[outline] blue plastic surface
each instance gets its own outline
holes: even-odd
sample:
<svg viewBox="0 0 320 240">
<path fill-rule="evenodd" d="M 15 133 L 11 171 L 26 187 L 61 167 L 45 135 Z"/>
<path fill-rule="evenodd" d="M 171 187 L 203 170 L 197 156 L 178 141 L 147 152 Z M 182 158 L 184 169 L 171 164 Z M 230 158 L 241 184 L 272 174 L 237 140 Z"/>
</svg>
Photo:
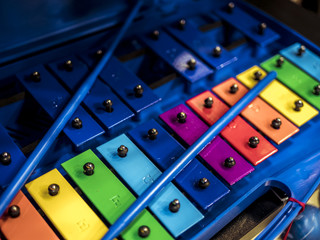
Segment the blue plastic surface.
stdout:
<svg viewBox="0 0 320 240">
<path fill-rule="evenodd" d="M 112 140 L 96 148 L 134 191 L 139 195 L 140 195 L 159 177 L 161 173 L 141 151 L 123 134 Z M 169 183 L 167 187 L 150 203 L 149 207 L 172 234 L 176 237 L 178 236 L 203 218 L 203 216 L 190 202 L 172 183 Z M 175 199 L 180 200 L 181 208 L 177 213 L 172 213 L 169 209 L 169 203 Z M 126 157 L 122 158 L 117 155 L 117 150 L 120 145 L 124 145 L 129 149 Z"/>
<path fill-rule="evenodd" d="M 283 56 L 288 59 L 304 71 L 319 81 L 320 81 L 320 57 L 310 50 L 310 49 L 306 48 L 306 51 L 300 57 L 297 53 L 301 45 L 300 43 L 296 43 L 286 48 L 281 50 L 280 53 Z"/>
<path fill-rule="evenodd" d="M 17 75 L 20 81 L 24 86 L 32 95 L 41 106 L 48 114 L 52 119 L 55 119 L 70 98 L 69 94 L 46 69 L 42 66 L 36 66 L 23 73 L 20 73 Z M 78 147 L 89 141 L 94 138 L 104 133 L 104 131 L 91 117 L 80 105 L 75 113 L 74 113 L 66 126 L 63 131 L 72 142 L 76 146 Z M 78 129 L 72 127 L 72 120 L 77 117 L 82 121 L 82 128 Z M 30 77 L 32 73 L 36 71 L 40 73 L 41 79 L 39 82 L 34 82 Z"/>
<path fill-rule="evenodd" d="M 125 121 L 131 118 L 134 114 L 112 91 L 108 86 L 99 79 L 98 78 L 90 91 L 84 100 L 84 104 L 90 111 L 98 120 L 101 126 L 108 130 Z M 51 69 L 68 88 L 74 93 L 84 79 L 85 76 L 89 74 L 89 71 L 86 65 L 75 57 L 74 56 L 62 59 L 54 63 L 48 64 Z M 105 107 L 103 106 L 103 102 L 108 99 L 112 100 L 113 106 L 113 111 L 109 112 L 105 111 Z M 73 67 L 72 71 L 68 71 L 65 67 L 64 64 L 67 60 L 71 60 Z"/>
<path fill-rule="evenodd" d="M 193 50 L 198 55 L 208 64 L 213 68 L 218 70 L 223 68 L 231 64 L 236 61 L 237 61 L 237 57 L 232 54 L 225 49 L 222 45 L 213 39 L 207 36 L 208 34 L 203 33 L 196 28 L 192 22 L 186 19 L 186 24 L 183 29 L 178 28 L 177 23 L 165 28 L 169 31 L 169 33 L 174 35 L 177 39 Z M 222 49 L 221 56 L 215 57 L 213 54 L 213 49 L 218 46 Z"/>
<path fill-rule="evenodd" d="M 154 120 L 151 120 L 139 126 L 129 132 L 128 133 L 133 141 L 163 170 L 168 168 L 183 152 L 184 148 L 171 136 Z M 193 159 L 191 163 L 176 177 L 176 183 L 199 205 L 202 209 L 206 209 L 228 193 L 229 189 L 220 181 L 206 168 L 196 159 Z M 149 139 L 146 134 L 151 127 L 157 129 L 158 133 L 157 138 L 153 140 Z M 199 180 L 204 177 L 207 178 L 210 183 L 209 187 L 205 189 L 201 189 L 198 185 Z"/>
<path fill-rule="evenodd" d="M 13 141 L 12 139 L 8 134 L 5 128 L 0 124 L 0 155 L 4 152 L 8 152 L 11 156 L 11 163 L 8 165 L 4 165 L 0 163 L 0 170 L 1 174 L 0 181 L 0 188 L 8 185 L 17 173 L 24 162 L 26 158 L 19 148 Z"/>
<path fill-rule="evenodd" d="M 161 99 L 152 92 L 150 88 L 133 73 L 129 70 L 118 60 L 113 56 L 108 64 L 100 74 L 101 79 L 110 86 L 117 95 L 136 113 L 138 113 L 147 108 L 155 104 L 161 100 Z M 134 92 L 134 87 L 140 84 L 144 90 L 142 97 L 135 97 Z M 83 58 L 87 62 L 87 57 Z M 88 60 L 89 64 L 93 60 Z"/>
<path fill-rule="evenodd" d="M 150 33 L 146 34 L 147 35 L 141 37 L 142 41 L 146 44 L 158 55 L 164 60 L 186 79 L 187 83 L 193 83 L 208 77 L 214 72 L 204 64 L 196 55 L 191 53 L 188 49 L 185 48 L 174 40 L 171 36 L 167 34 L 164 30 L 160 29 L 160 34 L 158 39 L 153 39 Z M 192 59 L 196 60 L 196 65 L 195 69 L 189 69 L 188 65 L 188 61 Z"/>
<path fill-rule="evenodd" d="M 249 14 L 242 10 L 240 6 L 236 4 L 231 14 L 227 10 L 227 5 L 221 8 L 215 9 L 214 13 L 236 29 L 238 30 L 255 43 L 263 47 L 268 45 L 280 38 L 280 35 L 268 27 L 265 30 L 264 34 L 259 34 L 258 29 L 258 25 L 263 22 L 256 19 Z"/>
</svg>

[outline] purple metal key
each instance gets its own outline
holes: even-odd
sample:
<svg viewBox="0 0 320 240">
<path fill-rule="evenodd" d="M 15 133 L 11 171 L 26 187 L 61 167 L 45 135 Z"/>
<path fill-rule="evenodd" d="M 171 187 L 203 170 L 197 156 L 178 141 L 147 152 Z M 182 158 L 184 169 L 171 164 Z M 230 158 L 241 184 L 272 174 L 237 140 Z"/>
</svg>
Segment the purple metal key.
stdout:
<svg viewBox="0 0 320 240">
<path fill-rule="evenodd" d="M 218 136 L 199 154 L 218 174 L 220 174 L 231 186 L 254 170 L 255 169 L 230 146 L 223 140 Z M 166 112 L 160 115 L 160 117 L 171 129 L 185 141 L 188 145 L 192 145 L 209 127 L 201 120 L 185 105 L 181 104 Z M 232 157 L 236 163 L 233 167 L 229 168 L 224 165 L 225 160 L 230 157 Z M 184 123 L 179 122 L 177 115 L 182 112 L 185 113 L 187 117 Z"/>
<path fill-rule="evenodd" d="M 183 104 L 181 104 L 164 113 L 159 116 L 169 127 L 185 141 L 188 145 L 192 145 L 203 133 L 207 131 L 209 127 L 192 112 L 188 107 Z M 184 123 L 179 122 L 177 116 L 177 115 L 182 112 L 186 114 L 186 119 Z"/>
<path fill-rule="evenodd" d="M 201 151 L 199 155 L 218 173 L 231 185 L 232 185 L 253 171 L 255 169 L 243 158 L 230 146 L 222 139 L 218 135 L 214 140 Z M 230 157 L 234 158 L 235 164 L 234 166 L 230 167 L 225 166 L 225 160 Z"/>
</svg>

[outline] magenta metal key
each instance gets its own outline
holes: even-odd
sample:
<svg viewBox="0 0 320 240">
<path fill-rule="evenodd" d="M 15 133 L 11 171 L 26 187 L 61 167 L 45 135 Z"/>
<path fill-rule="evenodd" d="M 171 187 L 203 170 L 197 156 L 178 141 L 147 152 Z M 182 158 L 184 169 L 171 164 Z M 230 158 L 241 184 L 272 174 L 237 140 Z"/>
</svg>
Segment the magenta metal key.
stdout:
<svg viewBox="0 0 320 240">
<path fill-rule="evenodd" d="M 159 116 L 169 127 L 185 141 L 188 145 L 192 145 L 203 133 L 207 131 L 209 127 L 192 112 L 188 107 L 183 104 L 181 104 L 164 113 Z M 186 118 L 184 122 L 178 120 L 178 114 L 182 114 L 181 113 L 185 114 Z"/>
<path fill-rule="evenodd" d="M 203 159 L 208 162 L 211 167 L 217 172 L 231 185 L 235 183 L 254 170 L 254 168 L 244 159 L 230 146 L 223 140 L 218 136 L 199 154 Z M 161 119 L 178 135 L 189 145 L 193 144 L 209 127 L 192 112 L 186 105 L 180 104 L 172 109 L 160 115 Z M 235 161 L 235 165 L 231 167 L 226 167 L 224 164 L 227 158 L 231 158 Z M 186 118 L 183 122 L 179 121 L 178 114 L 182 114 L 180 113 L 185 113 Z"/>
<path fill-rule="evenodd" d="M 231 185 L 232 185 L 253 171 L 254 171 L 254 168 L 239 154 L 230 146 L 222 139 L 218 136 L 201 151 L 199 155 L 218 173 Z M 232 159 L 235 164 L 232 167 L 232 161 Z M 230 160 L 229 165 L 227 164 Z"/>
</svg>

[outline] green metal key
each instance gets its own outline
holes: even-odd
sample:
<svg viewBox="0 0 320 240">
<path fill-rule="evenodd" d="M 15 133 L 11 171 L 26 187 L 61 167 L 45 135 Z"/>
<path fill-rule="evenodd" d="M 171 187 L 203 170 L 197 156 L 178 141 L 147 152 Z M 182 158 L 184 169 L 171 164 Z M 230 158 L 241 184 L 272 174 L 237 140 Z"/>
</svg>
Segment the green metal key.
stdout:
<svg viewBox="0 0 320 240">
<path fill-rule="evenodd" d="M 313 78 L 303 71 L 298 68 L 287 60 L 283 58 L 284 61 L 279 60 L 281 56 L 276 54 L 275 56 L 262 63 L 261 66 L 263 68 L 268 72 L 273 71 L 277 71 L 277 79 L 287 86 L 315 107 L 320 110 L 320 95 L 316 95 L 313 91 L 316 86 L 320 84 L 318 81 Z"/>
<path fill-rule="evenodd" d="M 135 200 L 134 196 L 91 150 L 88 150 L 63 163 L 62 166 L 68 174 L 77 185 L 109 223 L 113 224 L 117 219 Z M 121 234 L 124 239 L 143 239 L 139 234 L 139 228 L 146 225 L 150 231 L 148 239 L 173 239 L 151 214 L 145 209 L 126 230 Z M 91 163 L 94 165 L 93 172 L 83 170 L 86 163 Z"/>
</svg>

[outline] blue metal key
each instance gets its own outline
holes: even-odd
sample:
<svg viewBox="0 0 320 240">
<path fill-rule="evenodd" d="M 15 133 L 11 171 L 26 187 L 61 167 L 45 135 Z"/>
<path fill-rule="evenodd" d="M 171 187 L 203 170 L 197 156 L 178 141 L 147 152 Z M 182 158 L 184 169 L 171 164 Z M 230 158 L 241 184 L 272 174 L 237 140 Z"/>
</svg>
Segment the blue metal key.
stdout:
<svg viewBox="0 0 320 240">
<path fill-rule="evenodd" d="M 259 33 L 259 24 L 262 23 L 244 11 L 238 5 L 231 11 L 233 12 L 228 12 L 227 7 L 220 8 L 215 10 L 215 14 L 229 24 L 242 33 L 248 38 L 252 41 L 259 45 L 263 47 L 268 45 L 280 38 L 280 35 L 267 26 L 263 33 Z"/>
<path fill-rule="evenodd" d="M 307 48 L 305 48 L 305 52 L 300 54 L 298 53 L 300 48 L 302 44 L 298 43 L 296 43 L 286 48 L 281 50 L 280 53 L 283 56 L 288 59 L 307 73 L 319 81 L 320 81 L 320 57 L 311 51 Z"/>
<path fill-rule="evenodd" d="M 30 69 L 26 72 L 21 73 L 17 75 L 20 81 L 52 119 L 55 119 L 70 98 L 71 96 L 44 67 L 39 65 Z M 92 118 L 80 105 L 75 113 L 74 113 L 66 126 L 63 131 L 73 143 L 74 145 L 78 147 L 90 140 L 104 133 L 104 131 Z M 73 127 L 72 121 L 76 118 L 79 118 L 82 123 L 82 127 L 78 128 Z M 30 75 L 35 72 L 37 72 L 41 75 L 39 81 L 35 81 Z"/>
<path fill-rule="evenodd" d="M 152 106 L 162 99 L 154 94 L 150 88 L 133 73 L 123 64 L 118 60 L 114 57 L 111 57 L 109 64 L 104 68 L 100 74 L 101 79 L 108 85 L 109 85 L 114 92 L 129 106 L 134 113 L 139 113 L 145 109 Z M 82 55 L 81 58 L 83 60 L 90 66 L 93 62 L 89 54 L 85 55 Z M 136 96 L 134 90 L 140 84 L 144 92 L 140 96 Z"/>
<path fill-rule="evenodd" d="M 197 29 L 193 24 L 193 23 L 186 19 L 186 23 L 183 29 L 179 28 L 176 24 L 165 28 L 180 41 L 182 42 L 190 48 L 195 52 L 205 61 L 212 67 L 218 70 L 223 68 L 227 66 L 236 61 L 237 61 L 237 57 L 232 54 L 225 49 L 220 44 Z M 215 55 L 214 50 L 215 48 L 219 48 L 220 52 L 219 54 Z"/>
<path fill-rule="evenodd" d="M 142 41 L 171 66 L 179 73 L 184 77 L 188 83 L 193 83 L 205 78 L 211 75 L 214 71 L 209 68 L 197 57 L 177 42 L 169 35 L 164 31 L 160 31 L 159 38 L 155 39 L 148 35 L 141 37 Z M 190 65 L 193 60 L 195 61 L 195 66 L 191 67 Z"/>
<path fill-rule="evenodd" d="M 109 86 L 104 83 L 99 79 L 97 79 L 92 88 L 84 100 L 84 104 L 89 110 L 98 120 L 100 125 L 104 127 L 105 129 L 110 130 L 119 124 L 129 119 L 135 115 L 112 91 Z M 76 90 L 82 82 L 84 78 L 89 72 L 89 70 L 85 64 L 74 56 L 66 58 L 53 63 L 49 64 L 49 66 L 57 77 L 65 84 L 70 91 L 75 92 Z M 108 111 L 104 105 L 104 101 L 111 100 L 112 105 Z M 68 69 L 66 65 L 66 61 L 71 61 L 72 65 L 72 69 Z"/>
<path fill-rule="evenodd" d="M 0 181 L 0 187 L 4 187 L 10 183 L 10 182 L 19 170 L 20 168 L 23 164 L 26 158 L 19 148 L 13 141 L 5 129 L 1 124 L 0 126 L 0 154 L 5 154 L 5 153 L 9 154 L 7 158 L 9 157 L 11 161 L 7 160 L 2 162 L 0 160 L 0 170 L 1 174 Z"/>
</svg>

